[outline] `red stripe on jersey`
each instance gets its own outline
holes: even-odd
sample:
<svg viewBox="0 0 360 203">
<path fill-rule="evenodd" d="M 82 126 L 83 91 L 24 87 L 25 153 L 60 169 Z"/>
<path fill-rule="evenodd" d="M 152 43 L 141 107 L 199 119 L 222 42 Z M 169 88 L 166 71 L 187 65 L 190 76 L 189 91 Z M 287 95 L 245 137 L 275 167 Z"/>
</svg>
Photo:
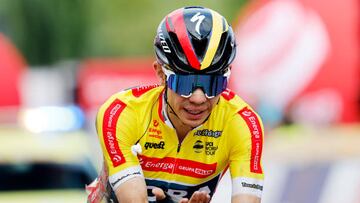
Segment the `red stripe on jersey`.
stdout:
<svg viewBox="0 0 360 203">
<path fill-rule="evenodd" d="M 103 137 L 106 148 L 111 160 L 114 167 L 116 167 L 122 164 L 123 163 L 125 163 L 125 159 L 119 147 L 119 145 L 117 139 L 116 127 L 119 116 L 126 106 L 127 105 L 118 99 L 115 99 L 106 110 L 104 116 L 104 118 L 102 128 Z"/>
<path fill-rule="evenodd" d="M 154 88 L 160 86 L 156 84 L 155 85 L 139 86 L 132 89 L 132 93 L 135 97 L 139 97 L 148 91 Z"/>
<path fill-rule="evenodd" d="M 229 163 L 225 168 L 221 174 L 220 179 L 221 180 L 227 171 L 229 167 Z"/>
<path fill-rule="evenodd" d="M 223 91 L 221 95 L 222 97 L 228 101 L 234 98 L 235 97 L 235 93 L 229 89 L 227 89 Z"/>
<path fill-rule="evenodd" d="M 138 155 L 142 169 L 147 171 L 162 172 L 166 172 L 166 173 L 182 175 L 197 178 L 204 178 L 208 177 L 216 172 L 217 163 L 207 164 L 199 162 L 183 159 L 178 159 L 170 157 L 158 158 L 149 157 L 142 155 Z"/>
<path fill-rule="evenodd" d="M 238 112 L 246 122 L 249 129 L 251 133 L 251 140 L 252 144 L 250 166 L 250 171 L 256 173 L 262 173 L 261 163 L 260 165 L 262 151 L 263 143 L 263 135 L 262 130 L 259 119 L 258 118 L 256 114 L 250 109 L 246 107 L 244 108 Z"/>
<path fill-rule="evenodd" d="M 192 45 L 188 36 L 187 29 L 184 20 L 183 9 L 180 9 L 176 11 L 170 16 L 174 26 L 175 27 L 177 28 L 174 30 L 177 34 L 180 43 L 182 48 L 183 49 L 188 61 L 192 67 L 200 70 L 201 66 L 201 65 L 193 49 Z"/>
</svg>

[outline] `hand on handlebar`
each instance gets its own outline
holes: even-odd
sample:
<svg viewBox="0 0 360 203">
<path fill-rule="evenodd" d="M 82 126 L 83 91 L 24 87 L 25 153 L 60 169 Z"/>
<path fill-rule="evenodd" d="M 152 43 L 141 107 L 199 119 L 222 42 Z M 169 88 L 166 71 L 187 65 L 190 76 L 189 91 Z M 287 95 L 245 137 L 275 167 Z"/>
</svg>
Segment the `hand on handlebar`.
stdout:
<svg viewBox="0 0 360 203">
<path fill-rule="evenodd" d="M 182 198 L 178 203 L 209 203 L 210 201 L 210 196 L 207 192 L 203 191 L 197 191 L 193 193 L 190 199 L 186 198 Z M 159 188 L 154 188 L 152 191 L 152 192 L 155 196 L 157 201 L 162 202 L 169 202 L 169 197 L 167 197 L 163 190 Z"/>
</svg>

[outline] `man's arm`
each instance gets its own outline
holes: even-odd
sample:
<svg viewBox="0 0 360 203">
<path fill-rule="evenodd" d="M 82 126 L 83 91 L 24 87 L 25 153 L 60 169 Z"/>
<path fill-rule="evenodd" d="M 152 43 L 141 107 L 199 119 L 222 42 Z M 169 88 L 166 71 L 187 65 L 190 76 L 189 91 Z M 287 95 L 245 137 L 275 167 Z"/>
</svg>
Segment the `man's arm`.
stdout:
<svg viewBox="0 0 360 203">
<path fill-rule="evenodd" d="M 116 190 L 116 192 L 115 192 L 118 202 L 125 203 L 135 202 L 138 203 L 146 203 L 148 202 L 147 197 L 147 190 L 145 182 L 143 177 L 133 177 L 120 185 Z"/>
<path fill-rule="evenodd" d="M 230 122 L 230 126 L 240 126 L 237 128 L 229 128 L 229 136 L 228 148 L 230 149 L 229 166 L 232 179 L 232 203 L 260 203 L 263 189 L 263 184 L 264 174 L 261 161 L 263 144 L 263 137 L 264 133 L 261 118 L 249 107 L 245 107 L 239 111 L 237 116 Z"/>
<path fill-rule="evenodd" d="M 137 155 L 132 151 L 132 147 L 139 138 L 140 133 L 137 119 L 139 114 L 135 111 L 135 107 L 125 103 L 132 94 L 131 91 L 125 91 L 116 94 L 109 98 L 100 108 L 97 115 L 96 126 L 100 144 L 103 152 L 106 169 L 108 170 L 108 180 L 118 200 L 122 203 L 133 202 L 140 203 L 147 202 L 147 190 L 146 185 L 140 164 Z"/>
<path fill-rule="evenodd" d="M 242 194 L 237 194 L 239 195 L 232 196 L 232 203 L 260 203 L 261 201 L 262 200 L 258 197 L 252 195 Z"/>
</svg>

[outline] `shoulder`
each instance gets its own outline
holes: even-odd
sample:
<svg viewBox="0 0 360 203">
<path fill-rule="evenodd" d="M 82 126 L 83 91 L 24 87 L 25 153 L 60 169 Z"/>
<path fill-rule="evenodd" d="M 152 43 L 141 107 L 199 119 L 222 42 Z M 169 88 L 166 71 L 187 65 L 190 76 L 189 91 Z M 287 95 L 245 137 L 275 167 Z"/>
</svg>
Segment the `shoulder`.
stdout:
<svg viewBox="0 0 360 203">
<path fill-rule="evenodd" d="M 112 95 L 102 104 L 98 110 L 98 113 L 104 112 L 108 110 L 115 109 L 119 109 L 121 110 L 125 108 L 127 109 L 131 109 L 135 110 L 136 109 L 141 111 L 143 109 L 151 108 L 154 102 L 156 102 L 162 92 L 164 88 L 163 86 L 155 85 L 150 85 L 148 86 L 139 86 L 127 89 L 119 92 Z"/>
<path fill-rule="evenodd" d="M 247 109 L 252 112 L 256 114 L 254 110 L 250 107 L 250 105 L 234 92 L 230 89 L 226 89 L 221 95 L 218 105 L 218 111 L 225 114 L 223 116 L 231 118 L 236 117 L 241 117 L 241 112 L 245 111 L 245 109 Z"/>
<path fill-rule="evenodd" d="M 226 90 L 222 92 L 220 99 L 219 104 L 221 108 L 225 108 L 234 111 L 232 112 L 236 112 L 248 105 L 243 99 L 230 89 L 226 89 Z"/>
<path fill-rule="evenodd" d="M 136 105 L 140 103 L 151 103 L 152 100 L 157 99 L 163 90 L 164 88 L 163 86 L 155 85 L 151 85 L 147 86 L 139 86 L 127 89 L 119 92 L 112 95 L 102 104 L 101 108 L 108 107 L 112 103 L 118 101 L 127 105 Z"/>
<path fill-rule="evenodd" d="M 237 134 L 251 134 L 255 132 L 255 131 L 262 135 L 263 130 L 263 126 L 261 118 L 253 108 L 240 97 L 230 90 L 228 89 L 223 92 L 220 99 L 219 104 L 218 115 L 222 114 L 223 117 L 226 123 L 226 128 L 231 131 L 238 132 Z"/>
</svg>

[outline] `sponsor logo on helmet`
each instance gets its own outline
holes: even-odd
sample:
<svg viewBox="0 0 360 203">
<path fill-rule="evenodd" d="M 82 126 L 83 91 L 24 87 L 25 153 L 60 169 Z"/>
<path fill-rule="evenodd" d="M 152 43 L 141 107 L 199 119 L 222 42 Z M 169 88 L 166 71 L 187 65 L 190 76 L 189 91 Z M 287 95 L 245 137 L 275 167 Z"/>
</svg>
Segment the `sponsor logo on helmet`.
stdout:
<svg viewBox="0 0 360 203">
<path fill-rule="evenodd" d="M 167 43 L 163 34 L 162 30 L 160 29 L 158 34 L 160 41 L 160 43 L 164 52 L 169 53 L 171 53 L 171 51 Z"/>
<path fill-rule="evenodd" d="M 196 32 L 200 35 L 201 35 L 200 30 L 200 25 L 203 21 L 205 18 L 205 17 L 203 14 L 202 16 L 200 12 L 198 12 L 189 20 L 192 22 L 196 22 L 195 29 Z"/>
<path fill-rule="evenodd" d="M 162 141 L 158 143 L 148 142 L 146 142 L 144 146 L 146 150 L 149 149 L 153 149 L 151 148 L 156 149 L 164 149 L 165 142 L 163 141 Z"/>
<path fill-rule="evenodd" d="M 197 130 L 194 134 L 194 136 L 204 136 L 216 138 L 220 137 L 222 135 L 222 131 L 215 131 L 207 129 L 203 129 L 201 130 Z"/>
</svg>

